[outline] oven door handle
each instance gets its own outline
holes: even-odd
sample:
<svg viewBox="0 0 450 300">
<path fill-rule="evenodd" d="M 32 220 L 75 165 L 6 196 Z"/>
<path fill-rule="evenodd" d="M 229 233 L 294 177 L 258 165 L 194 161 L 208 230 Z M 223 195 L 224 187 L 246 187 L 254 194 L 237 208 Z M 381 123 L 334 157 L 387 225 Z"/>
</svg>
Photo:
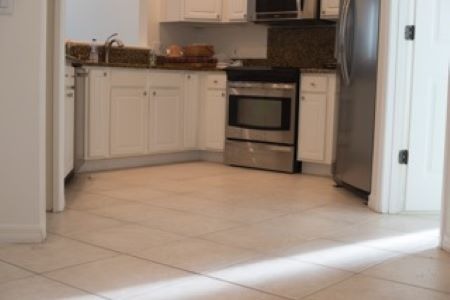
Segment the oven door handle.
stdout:
<svg viewBox="0 0 450 300">
<path fill-rule="evenodd" d="M 253 89 L 257 89 L 278 90 L 293 90 L 297 89 L 295 84 L 269 83 L 258 83 L 230 82 L 228 86 L 231 88 Z"/>
</svg>

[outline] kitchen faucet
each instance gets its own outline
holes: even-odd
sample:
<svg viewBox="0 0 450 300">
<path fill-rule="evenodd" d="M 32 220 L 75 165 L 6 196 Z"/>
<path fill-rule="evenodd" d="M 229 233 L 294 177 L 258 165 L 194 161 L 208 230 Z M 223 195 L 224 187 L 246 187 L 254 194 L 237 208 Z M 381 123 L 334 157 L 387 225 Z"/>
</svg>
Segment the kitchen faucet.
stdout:
<svg viewBox="0 0 450 300">
<path fill-rule="evenodd" d="M 118 36 L 118 33 L 114 33 L 106 39 L 104 47 L 105 49 L 105 63 L 109 63 L 110 51 L 114 44 L 118 44 L 116 45 L 120 48 L 124 48 L 124 44 L 120 39 L 114 38 Z"/>
</svg>

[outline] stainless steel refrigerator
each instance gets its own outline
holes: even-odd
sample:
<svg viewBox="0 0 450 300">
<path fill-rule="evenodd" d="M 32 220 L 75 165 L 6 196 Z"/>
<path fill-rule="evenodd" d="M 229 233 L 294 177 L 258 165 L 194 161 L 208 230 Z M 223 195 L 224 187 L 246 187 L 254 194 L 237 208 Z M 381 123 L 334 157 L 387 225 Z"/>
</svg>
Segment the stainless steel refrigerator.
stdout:
<svg viewBox="0 0 450 300">
<path fill-rule="evenodd" d="M 375 113 L 377 80 L 379 27 L 380 0 L 341 0 L 341 8 L 337 31 L 337 48 L 338 68 L 340 76 L 339 121 L 337 145 L 336 162 L 334 170 L 334 177 L 337 184 L 346 187 L 353 188 L 366 194 L 370 194 L 371 190 L 373 152 L 374 142 Z"/>
</svg>

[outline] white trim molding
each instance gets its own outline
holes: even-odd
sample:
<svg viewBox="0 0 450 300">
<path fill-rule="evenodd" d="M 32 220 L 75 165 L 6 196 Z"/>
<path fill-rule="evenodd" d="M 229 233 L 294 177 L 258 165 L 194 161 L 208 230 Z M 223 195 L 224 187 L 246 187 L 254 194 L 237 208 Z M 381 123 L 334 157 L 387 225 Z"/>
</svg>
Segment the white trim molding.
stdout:
<svg viewBox="0 0 450 300">
<path fill-rule="evenodd" d="M 39 243 L 46 239 L 46 233 L 42 226 L 38 225 L 0 225 L 0 243 Z"/>
<path fill-rule="evenodd" d="M 411 81 L 411 62 L 413 58 L 413 45 L 403 39 L 405 25 L 414 23 L 414 1 L 402 0 L 398 1 L 381 1 L 379 60 L 379 68 L 376 112 L 375 137 L 372 190 L 369 200 L 369 207 L 376 212 L 397 214 L 404 210 L 404 201 L 406 186 L 406 167 L 398 164 L 398 154 L 401 149 L 406 149 L 408 144 L 409 101 L 400 101 L 399 99 L 410 99 Z"/>
<path fill-rule="evenodd" d="M 450 104 L 447 110 L 447 118 L 446 141 L 445 157 L 444 170 L 444 175 L 442 212 L 441 240 L 443 249 L 450 252 Z M 450 102 L 450 80 L 449 80 L 448 97 Z M 449 64 L 449 77 L 450 79 L 450 62 Z"/>
</svg>

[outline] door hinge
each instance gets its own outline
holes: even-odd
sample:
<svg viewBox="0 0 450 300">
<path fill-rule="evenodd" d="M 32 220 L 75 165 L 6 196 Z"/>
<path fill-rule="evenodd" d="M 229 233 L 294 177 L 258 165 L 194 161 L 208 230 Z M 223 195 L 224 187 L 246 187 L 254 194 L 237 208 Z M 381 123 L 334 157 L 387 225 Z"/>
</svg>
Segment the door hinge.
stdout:
<svg viewBox="0 0 450 300">
<path fill-rule="evenodd" d="M 409 25 L 405 27 L 405 39 L 410 41 L 415 40 L 416 30 L 415 25 Z"/>
<path fill-rule="evenodd" d="M 408 165 L 409 161 L 409 151 L 407 150 L 401 150 L 399 153 L 399 163 L 404 165 Z"/>
</svg>

